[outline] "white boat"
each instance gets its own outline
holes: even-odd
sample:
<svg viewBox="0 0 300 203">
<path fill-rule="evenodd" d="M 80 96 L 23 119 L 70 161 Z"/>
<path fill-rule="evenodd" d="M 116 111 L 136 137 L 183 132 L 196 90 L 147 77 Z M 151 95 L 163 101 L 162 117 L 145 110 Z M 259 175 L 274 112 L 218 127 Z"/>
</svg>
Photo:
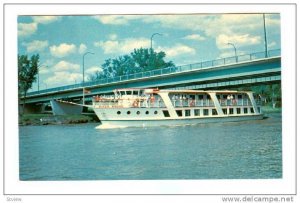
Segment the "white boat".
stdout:
<svg viewBox="0 0 300 203">
<path fill-rule="evenodd" d="M 256 102 L 253 93 L 249 91 L 238 91 L 218 90 L 214 91 L 192 90 L 175 90 L 143 89 L 127 88 L 125 89 L 116 89 L 113 95 L 99 96 L 93 97 L 93 102 L 92 107 L 102 124 L 98 127 L 131 127 L 129 126 L 140 127 L 164 125 L 170 126 L 174 125 L 195 124 L 202 123 L 231 121 L 237 121 L 263 119 L 263 114 L 261 110 L 260 103 Z"/>
</svg>

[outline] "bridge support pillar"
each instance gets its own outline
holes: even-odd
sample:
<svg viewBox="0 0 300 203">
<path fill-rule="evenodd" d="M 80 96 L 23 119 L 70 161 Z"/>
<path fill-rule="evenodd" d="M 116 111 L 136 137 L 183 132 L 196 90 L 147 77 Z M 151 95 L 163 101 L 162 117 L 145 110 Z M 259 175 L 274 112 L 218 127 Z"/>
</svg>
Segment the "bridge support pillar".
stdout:
<svg viewBox="0 0 300 203">
<path fill-rule="evenodd" d="M 22 115 L 23 113 L 28 114 L 32 114 L 43 113 L 45 112 L 45 105 L 43 104 L 26 104 L 25 106 L 24 113 L 23 110 L 23 104 L 20 104 L 19 107 L 19 111 Z"/>
<path fill-rule="evenodd" d="M 82 113 L 83 108 L 82 106 L 74 105 L 66 103 L 58 102 L 60 101 L 51 100 L 50 102 L 52 109 L 53 114 L 56 115 L 78 115 Z"/>
</svg>

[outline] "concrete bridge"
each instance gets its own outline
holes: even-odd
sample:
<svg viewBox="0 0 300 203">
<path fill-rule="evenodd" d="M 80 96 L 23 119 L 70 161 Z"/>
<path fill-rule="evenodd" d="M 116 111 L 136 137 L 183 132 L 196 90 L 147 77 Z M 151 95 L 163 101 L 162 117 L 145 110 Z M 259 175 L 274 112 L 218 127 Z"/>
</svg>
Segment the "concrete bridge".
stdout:
<svg viewBox="0 0 300 203">
<path fill-rule="evenodd" d="M 99 81 L 87 82 L 79 84 L 65 86 L 37 91 L 28 93 L 26 101 L 29 110 L 36 111 L 40 111 L 40 107 L 52 101 L 59 100 L 66 100 L 80 103 L 83 96 L 83 87 L 90 92 L 85 95 L 85 101 L 90 103 L 92 96 L 110 93 L 115 89 L 122 88 L 148 88 L 150 87 L 164 89 L 223 89 L 263 83 L 280 83 L 281 79 L 281 61 L 280 50 L 271 50 L 267 53 L 261 52 L 209 61 L 170 68 L 156 70 L 100 80 Z M 52 106 L 53 109 L 53 101 Z"/>
</svg>

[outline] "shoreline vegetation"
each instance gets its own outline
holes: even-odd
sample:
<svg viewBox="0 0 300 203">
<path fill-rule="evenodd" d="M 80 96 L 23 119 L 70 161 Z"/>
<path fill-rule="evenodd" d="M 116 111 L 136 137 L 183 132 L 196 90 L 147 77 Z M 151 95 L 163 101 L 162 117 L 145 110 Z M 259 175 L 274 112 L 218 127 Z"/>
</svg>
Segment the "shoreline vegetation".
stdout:
<svg viewBox="0 0 300 203">
<path fill-rule="evenodd" d="M 100 122 L 96 115 L 95 114 L 77 115 L 62 115 L 42 114 L 24 114 L 19 116 L 19 126 L 34 125 L 57 125 L 74 124 L 91 123 L 95 123 Z M 266 115 L 270 113 L 281 113 L 282 109 L 280 108 L 273 108 L 270 106 L 264 106 L 263 105 L 262 110 Z"/>
<path fill-rule="evenodd" d="M 86 115 L 62 115 L 42 114 L 24 114 L 19 116 L 19 124 L 20 126 L 33 125 L 54 125 L 69 124 L 73 124 L 90 123 L 99 122 L 99 121 L 96 115 L 92 114 Z"/>
</svg>

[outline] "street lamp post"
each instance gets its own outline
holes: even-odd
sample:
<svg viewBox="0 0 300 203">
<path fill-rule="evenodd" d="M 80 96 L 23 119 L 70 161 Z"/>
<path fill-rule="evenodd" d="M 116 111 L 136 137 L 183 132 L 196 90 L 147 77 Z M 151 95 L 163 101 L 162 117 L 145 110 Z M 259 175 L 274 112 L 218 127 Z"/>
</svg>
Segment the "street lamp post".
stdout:
<svg viewBox="0 0 300 203">
<path fill-rule="evenodd" d="M 83 63 L 82 61 L 83 65 L 82 63 L 83 70 L 82 68 L 83 73 L 82 71 L 83 77 L 82 83 L 83 91 L 83 102 L 82 100 L 84 106 L 85 104 L 85 96 L 84 81 L 84 59 L 87 54 L 95 54 L 91 52 L 85 52 L 87 53 L 83 54 L 83 61 L 82 59 Z"/>
<path fill-rule="evenodd" d="M 37 69 L 37 73 L 38 87 L 38 92 L 40 88 L 39 87 L 39 69 L 44 66 L 47 67 L 49 66 L 44 65 L 40 65 L 40 67 L 39 65 Z"/>
<path fill-rule="evenodd" d="M 235 53 L 235 61 L 238 62 L 237 55 L 237 53 L 235 45 L 232 43 L 226 43 L 229 45 L 233 46 Z"/>
<path fill-rule="evenodd" d="M 263 14 L 263 18 L 264 32 L 264 38 L 265 52 L 265 57 L 267 58 L 268 57 L 268 53 L 267 40 L 266 28 L 265 19 L 265 14 Z"/>
<path fill-rule="evenodd" d="M 151 51 L 152 49 L 152 44 L 153 38 L 155 35 L 159 35 L 162 36 L 162 34 L 158 33 L 154 33 L 153 35 L 152 33 L 151 40 Z"/>
<path fill-rule="evenodd" d="M 84 86 L 84 59 L 87 54 L 95 54 L 91 52 L 86 52 L 83 56 L 83 61 L 82 59 L 83 63 L 82 61 L 83 65 L 82 63 L 83 70 L 82 68 L 83 81 L 82 79 L 83 83 Z"/>
</svg>

